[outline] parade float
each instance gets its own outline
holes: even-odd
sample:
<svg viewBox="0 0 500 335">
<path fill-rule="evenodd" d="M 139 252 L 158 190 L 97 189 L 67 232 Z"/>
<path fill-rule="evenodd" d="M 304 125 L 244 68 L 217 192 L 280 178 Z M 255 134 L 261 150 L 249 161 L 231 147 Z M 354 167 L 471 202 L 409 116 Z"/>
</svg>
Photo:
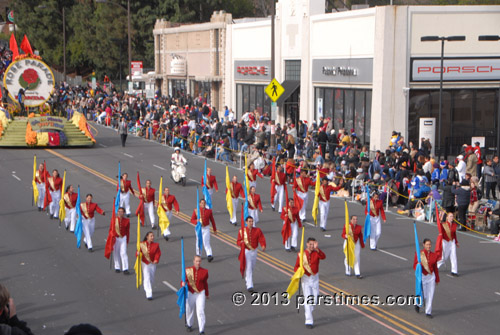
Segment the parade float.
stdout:
<svg viewBox="0 0 500 335">
<path fill-rule="evenodd" d="M 92 146 L 96 143 L 86 119 L 82 114 L 75 111 L 70 119 L 49 115 L 48 113 L 36 114 L 32 111 L 43 111 L 47 101 L 54 91 L 55 81 L 53 73 L 49 66 L 43 62 L 39 56 L 33 54 L 30 46 L 27 53 L 24 47 L 25 54 L 19 55 L 17 45 L 13 46 L 12 36 L 10 46 L 13 53 L 13 60 L 4 73 L 3 85 L 11 100 L 19 104 L 18 94 L 24 91 L 24 109 L 30 113 L 27 117 L 13 115 L 3 105 L 0 109 L 0 147 L 79 147 Z"/>
</svg>

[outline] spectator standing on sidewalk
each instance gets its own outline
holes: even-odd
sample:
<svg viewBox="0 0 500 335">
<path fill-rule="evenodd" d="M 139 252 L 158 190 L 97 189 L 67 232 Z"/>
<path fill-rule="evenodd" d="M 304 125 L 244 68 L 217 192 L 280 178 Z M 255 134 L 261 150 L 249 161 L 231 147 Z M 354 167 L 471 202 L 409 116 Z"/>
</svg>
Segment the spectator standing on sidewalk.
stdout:
<svg viewBox="0 0 500 335">
<path fill-rule="evenodd" d="M 21 335 L 33 335 L 32 331 L 31 331 L 26 322 L 19 320 L 17 315 L 16 308 L 14 301 L 11 297 L 9 292 L 6 287 L 0 284 L 0 334 Z"/>
<path fill-rule="evenodd" d="M 120 135 L 121 139 L 122 147 L 125 147 L 128 131 L 127 126 L 127 124 L 124 117 L 121 117 L 120 120 L 118 127 L 118 132 Z"/>
<path fill-rule="evenodd" d="M 484 169 L 485 183 L 486 187 L 485 194 L 486 199 L 490 200 L 490 191 L 492 191 L 492 196 L 495 201 L 496 199 L 496 192 L 497 178 L 495 174 L 495 169 L 493 168 L 491 159 L 487 159 L 486 161 L 486 165 Z"/>
</svg>

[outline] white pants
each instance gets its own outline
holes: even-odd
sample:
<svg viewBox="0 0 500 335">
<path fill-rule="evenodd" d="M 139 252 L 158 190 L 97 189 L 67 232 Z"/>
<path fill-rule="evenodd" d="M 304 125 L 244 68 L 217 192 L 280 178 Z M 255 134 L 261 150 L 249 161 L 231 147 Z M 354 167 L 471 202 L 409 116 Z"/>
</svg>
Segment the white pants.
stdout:
<svg viewBox="0 0 500 335">
<path fill-rule="evenodd" d="M 202 227 L 202 232 L 203 246 L 207 255 L 208 256 L 212 256 L 212 250 L 210 244 L 210 226 L 206 226 Z M 198 233 L 197 235 L 195 230 L 196 238 L 196 255 L 201 256 L 201 251 L 199 250 L 198 241 Z"/>
<path fill-rule="evenodd" d="M 370 237 L 370 247 L 372 250 L 377 249 L 378 240 L 379 240 L 381 233 L 381 221 L 380 216 L 375 217 L 371 216 L 370 217 L 370 224 L 371 228 Z"/>
<path fill-rule="evenodd" d="M 319 200 L 319 204 L 320 222 L 320 227 L 326 229 L 326 225 L 329 211 L 330 202 L 325 202 L 321 200 Z"/>
<path fill-rule="evenodd" d="M 192 327 L 193 323 L 194 310 L 196 305 L 196 310 L 198 322 L 199 330 L 200 333 L 204 331 L 205 323 L 205 314 L 204 310 L 205 306 L 205 301 L 206 299 L 204 290 L 198 293 L 192 293 L 188 291 L 188 294 L 186 308 L 186 322 L 188 327 Z"/>
<path fill-rule="evenodd" d="M 429 275 L 423 275 L 422 278 L 423 294 L 425 302 L 425 313 L 428 314 L 432 314 L 432 304 L 435 288 L 435 274 L 433 273 Z"/>
<path fill-rule="evenodd" d="M 249 289 L 249 288 L 253 288 L 253 269 L 255 265 L 257 256 L 257 250 L 253 250 L 245 249 L 246 267 L 245 272 L 246 288 Z"/>
<path fill-rule="evenodd" d="M 445 263 L 448 258 L 450 258 L 451 266 L 451 272 L 454 273 L 458 273 L 457 262 L 456 247 L 455 240 L 449 241 L 445 241 L 443 238 L 442 245 L 442 256 L 441 260 L 437 263 L 439 269 L 444 263 Z"/>
<path fill-rule="evenodd" d="M 55 217 L 56 218 L 60 217 L 59 216 L 59 202 L 61 198 L 60 197 L 61 192 L 59 191 L 49 191 L 52 199 L 52 201 L 49 205 L 49 213 Z"/>
<path fill-rule="evenodd" d="M 167 227 L 163 232 L 163 236 L 167 236 L 171 235 L 171 233 L 169 227 Z M 165 212 L 169 220 L 170 224 L 172 223 L 171 219 L 172 217 L 172 211 L 167 211 Z"/>
<path fill-rule="evenodd" d="M 259 220 L 259 210 L 257 209 L 250 209 L 249 207 L 248 212 L 251 217 L 252 215 L 252 217 L 254 221 L 253 227 L 255 227 Z"/>
<path fill-rule="evenodd" d="M 308 194 L 307 192 L 305 193 L 298 191 L 297 190 L 297 194 L 303 201 L 303 205 L 299 213 L 299 216 L 302 221 L 306 219 L 306 210 L 308 199 Z"/>
<path fill-rule="evenodd" d="M 144 203 L 144 206 L 145 212 L 149 213 L 150 223 L 151 221 L 151 226 L 154 227 L 155 225 L 155 214 L 154 201 L 150 202 L 146 203 Z"/>
<path fill-rule="evenodd" d="M 125 208 L 125 212 L 128 216 L 129 215 L 131 214 L 130 207 L 130 192 L 125 192 L 127 193 L 121 192 L 120 191 L 120 196 L 119 207 L 121 207 Z"/>
<path fill-rule="evenodd" d="M 304 306 L 305 312 L 305 324 L 313 325 L 313 318 L 312 313 L 314 309 L 317 302 L 317 298 L 319 290 L 319 274 L 309 276 L 305 275 L 302 278 L 302 288 L 305 301 L 306 302 Z M 309 296 L 314 296 L 314 304 L 308 304 Z"/>
<path fill-rule="evenodd" d="M 144 262 L 140 262 L 142 263 L 143 279 L 143 286 L 146 294 L 146 298 L 152 298 L 152 286 L 154 282 L 154 277 L 156 269 L 156 264 L 145 264 Z"/>
<path fill-rule="evenodd" d="M 39 195 L 38 194 L 38 199 L 35 199 L 38 208 L 43 208 L 45 195 L 46 187 L 45 189 L 45 184 L 41 184 L 37 183 L 37 187 Z"/>
<path fill-rule="evenodd" d="M 65 227 L 68 228 L 68 225 L 70 230 L 72 232 L 73 232 L 75 228 L 76 220 L 76 208 L 72 208 L 70 209 L 66 208 L 65 219 L 64 218 L 65 223 Z"/>
<path fill-rule="evenodd" d="M 355 243 L 355 251 L 354 249 L 355 257 L 354 268 L 354 272 L 356 276 L 360 275 L 360 254 L 361 246 L 359 240 Z M 351 275 L 351 269 L 348 264 L 347 260 L 347 256 L 344 261 L 345 267 L 345 274 L 347 275 Z M 343 251 L 345 247 L 347 242 L 348 241 L 344 240 L 343 249 Z"/>
<path fill-rule="evenodd" d="M 278 212 L 280 213 L 282 212 L 282 208 L 284 193 L 284 189 L 283 185 L 278 186 L 277 184 L 275 187 L 276 191 L 276 195 L 275 195 L 273 204 L 273 208 L 275 208 L 277 200 L 279 200 Z"/>
<path fill-rule="evenodd" d="M 82 223 L 84 236 L 84 241 L 89 249 L 93 248 L 92 241 L 92 236 L 94 232 L 95 228 L 95 218 L 88 219 L 82 218 Z"/>
<path fill-rule="evenodd" d="M 285 243 L 285 249 L 290 249 L 290 247 L 292 247 L 296 248 L 297 246 L 298 226 L 298 224 L 296 220 L 295 222 L 291 223 L 291 237 L 287 239 L 287 240 Z"/>
<path fill-rule="evenodd" d="M 114 259 L 115 267 L 116 270 L 120 270 L 120 259 L 121 257 L 122 267 L 123 271 L 128 270 L 128 265 L 127 244 L 127 237 L 126 236 L 119 238 L 117 237 L 115 242 L 113 255 Z"/>
<path fill-rule="evenodd" d="M 213 196 L 214 190 L 215 189 L 212 188 L 208 189 L 208 191 L 209 195 L 210 193 L 211 199 Z"/>
<path fill-rule="evenodd" d="M 233 225 L 234 224 L 237 222 L 236 215 L 238 206 L 239 198 L 232 198 L 233 211 L 232 212 L 233 215 L 231 216 L 230 221 Z"/>
</svg>

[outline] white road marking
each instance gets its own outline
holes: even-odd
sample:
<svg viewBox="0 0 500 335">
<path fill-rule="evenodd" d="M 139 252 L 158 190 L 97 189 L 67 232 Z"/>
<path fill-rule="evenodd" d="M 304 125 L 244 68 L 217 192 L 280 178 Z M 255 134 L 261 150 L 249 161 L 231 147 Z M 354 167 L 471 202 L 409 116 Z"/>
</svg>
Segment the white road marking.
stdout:
<svg viewBox="0 0 500 335">
<path fill-rule="evenodd" d="M 157 165 L 152 165 L 155 167 L 164 171 L 166 170 L 166 169 L 162 167 Z"/>
<path fill-rule="evenodd" d="M 221 325 L 222 324 L 224 323 L 220 320 L 217 320 L 217 323 L 218 321 Z"/>
<path fill-rule="evenodd" d="M 162 281 L 164 282 L 162 283 L 171 289 L 175 292 L 176 292 L 179 290 L 176 288 L 168 282 L 166 281 Z"/>
<path fill-rule="evenodd" d="M 19 181 L 21 181 L 21 179 L 17 176 L 13 174 L 12 176 Z"/>
<path fill-rule="evenodd" d="M 133 158 L 133 156 L 126 153 L 123 153 L 124 155 L 129 157 L 132 158 Z"/>
<path fill-rule="evenodd" d="M 329 238 L 331 238 L 331 235 L 327 234 L 325 235 L 324 236 L 324 237 Z"/>
<path fill-rule="evenodd" d="M 495 292 L 495 294 L 500 295 L 500 292 Z"/>
<path fill-rule="evenodd" d="M 397 258 L 405 261 L 407 261 L 409 260 L 405 258 L 394 254 L 387 251 L 383 250 L 379 248 L 377 250 L 381 252 Z"/>
<path fill-rule="evenodd" d="M 453 276 L 449 274 L 447 274 L 448 277 L 453 278 Z"/>
<path fill-rule="evenodd" d="M 107 146 L 101 143 L 99 143 L 99 146 L 106 148 L 107 148 Z"/>
<path fill-rule="evenodd" d="M 304 223 L 310 226 L 314 227 L 316 226 L 312 223 L 306 222 Z"/>
<path fill-rule="evenodd" d="M 199 184 L 201 184 L 201 182 L 197 180 L 191 179 L 187 179 L 189 180 Z"/>
<path fill-rule="evenodd" d="M 479 241 L 479 243 L 491 243 L 489 244 L 494 243 L 499 243 L 496 241 Z"/>
<path fill-rule="evenodd" d="M 396 217 L 397 220 L 407 219 L 408 220 L 414 220 L 414 218 L 406 217 Z"/>
</svg>

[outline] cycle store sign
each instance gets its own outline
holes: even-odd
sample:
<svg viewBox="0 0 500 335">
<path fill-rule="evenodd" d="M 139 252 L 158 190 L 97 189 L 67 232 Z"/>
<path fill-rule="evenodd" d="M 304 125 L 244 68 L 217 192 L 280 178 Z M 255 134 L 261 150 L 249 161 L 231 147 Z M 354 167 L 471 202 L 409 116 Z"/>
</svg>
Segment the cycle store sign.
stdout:
<svg viewBox="0 0 500 335">
<path fill-rule="evenodd" d="M 55 85 L 54 76 L 50 68 L 42 61 L 32 58 L 26 58 L 13 62 L 7 69 L 4 76 L 4 87 L 7 88 L 10 98 L 17 102 L 19 93 L 24 89 L 24 105 L 27 107 L 35 107 L 44 104 L 50 97 Z"/>
</svg>

